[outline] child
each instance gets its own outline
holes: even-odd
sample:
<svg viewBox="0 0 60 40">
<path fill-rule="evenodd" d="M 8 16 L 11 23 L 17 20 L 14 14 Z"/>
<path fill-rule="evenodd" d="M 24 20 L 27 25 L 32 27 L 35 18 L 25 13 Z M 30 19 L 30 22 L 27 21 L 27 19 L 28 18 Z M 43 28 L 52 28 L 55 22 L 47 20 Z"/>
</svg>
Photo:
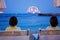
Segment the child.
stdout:
<svg viewBox="0 0 60 40">
<path fill-rule="evenodd" d="M 52 16 L 50 19 L 50 22 L 51 26 L 49 26 L 45 29 L 50 30 L 59 30 L 58 24 L 58 20 L 56 16 Z"/>
<path fill-rule="evenodd" d="M 12 16 L 9 21 L 10 26 L 6 28 L 6 31 L 20 31 L 21 30 L 20 27 L 18 27 L 16 26 L 18 22 L 17 18 L 14 16 Z"/>
</svg>

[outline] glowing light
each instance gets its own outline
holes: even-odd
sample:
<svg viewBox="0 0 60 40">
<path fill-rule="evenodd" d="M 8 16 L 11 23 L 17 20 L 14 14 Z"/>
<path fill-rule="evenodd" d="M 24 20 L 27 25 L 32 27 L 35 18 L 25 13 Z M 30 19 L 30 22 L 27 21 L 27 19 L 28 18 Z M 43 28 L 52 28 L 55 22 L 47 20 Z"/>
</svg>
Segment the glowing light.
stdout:
<svg viewBox="0 0 60 40">
<path fill-rule="evenodd" d="M 27 11 L 27 12 L 35 14 L 36 13 L 40 13 L 39 9 L 37 8 L 39 7 L 34 6 L 30 6 Z"/>
</svg>

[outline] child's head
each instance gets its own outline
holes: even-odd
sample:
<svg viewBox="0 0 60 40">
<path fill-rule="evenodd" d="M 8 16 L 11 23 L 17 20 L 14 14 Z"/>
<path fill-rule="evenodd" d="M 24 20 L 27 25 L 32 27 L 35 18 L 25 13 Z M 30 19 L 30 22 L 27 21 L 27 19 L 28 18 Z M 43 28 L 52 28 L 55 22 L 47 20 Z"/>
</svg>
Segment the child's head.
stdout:
<svg viewBox="0 0 60 40">
<path fill-rule="evenodd" d="M 12 26 L 16 26 L 18 21 L 16 17 L 15 16 L 11 16 L 10 21 L 9 19 L 9 24 Z"/>
<path fill-rule="evenodd" d="M 50 19 L 50 23 L 52 27 L 56 27 L 58 24 L 58 20 L 56 16 L 52 16 Z"/>
</svg>

